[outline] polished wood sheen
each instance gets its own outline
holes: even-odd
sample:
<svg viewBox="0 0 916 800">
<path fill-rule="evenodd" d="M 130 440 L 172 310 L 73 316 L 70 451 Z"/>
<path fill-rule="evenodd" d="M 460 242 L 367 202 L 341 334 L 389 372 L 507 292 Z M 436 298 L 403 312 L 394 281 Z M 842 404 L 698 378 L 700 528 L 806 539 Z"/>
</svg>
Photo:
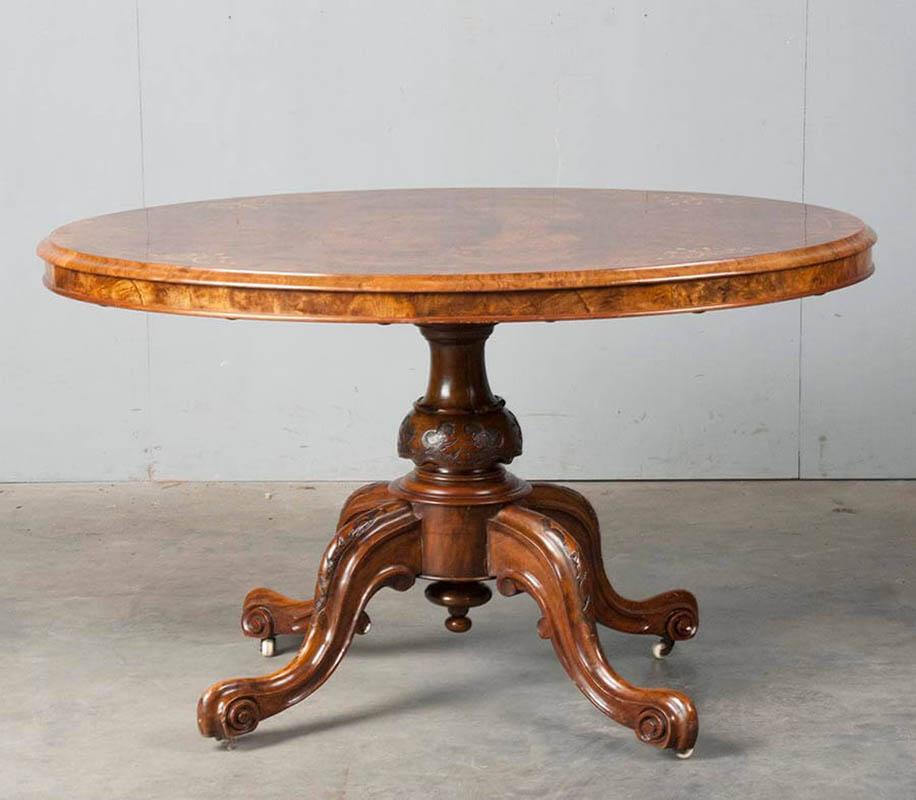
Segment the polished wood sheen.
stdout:
<svg viewBox="0 0 916 800">
<path fill-rule="evenodd" d="M 412 471 L 394 481 L 369 483 L 349 496 L 319 567 L 313 596 L 294 599 L 267 588 L 251 589 L 243 603 L 241 629 L 271 655 L 276 634 L 302 634 L 302 644 L 292 662 L 268 675 L 219 681 L 202 694 L 196 717 L 202 734 L 226 740 L 254 731 L 262 721 L 303 700 L 329 678 L 357 633 L 369 633 L 368 601 L 383 586 L 406 591 L 418 578 L 428 580 L 425 597 L 448 610 L 446 629 L 461 634 L 471 629 L 470 610 L 491 601 L 490 580 L 503 595 L 527 594 L 538 609 L 537 633 L 549 640 L 571 680 L 603 714 L 632 730 L 640 741 L 688 756 L 698 736 L 698 711 L 686 693 L 631 684 L 613 669 L 602 649 L 597 626 L 658 637 L 653 652 L 660 658 L 699 631 L 698 604 L 692 593 L 679 588 L 637 601 L 616 592 L 604 569 L 597 515 L 582 494 L 553 484 L 525 482 L 505 469 L 523 450 L 519 421 L 489 386 L 484 347 L 497 322 L 608 317 L 751 305 L 820 293 L 857 282 L 871 274 L 874 233 L 855 217 L 828 209 L 774 201 L 712 195 L 598 190 L 465 189 L 358 192 L 252 198 L 169 206 L 100 217 L 62 227 L 40 244 L 48 287 L 61 294 L 102 304 L 176 313 L 271 319 L 417 323 L 431 353 L 427 388 L 399 425 L 397 453 L 414 464 Z"/>
<path fill-rule="evenodd" d="M 443 189 L 321 193 L 267 196 L 163 206 L 108 215 L 61 226 L 39 245 L 39 253 L 47 263 L 46 284 L 58 293 L 95 303 L 161 312 L 266 319 L 378 322 L 487 322 L 599 318 L 753 305 L 821 293 L 857 282 L 870 274 L 873 231 L 852 215 L 810 205 L 725 195 L 588 189 Z"/>
</svg>

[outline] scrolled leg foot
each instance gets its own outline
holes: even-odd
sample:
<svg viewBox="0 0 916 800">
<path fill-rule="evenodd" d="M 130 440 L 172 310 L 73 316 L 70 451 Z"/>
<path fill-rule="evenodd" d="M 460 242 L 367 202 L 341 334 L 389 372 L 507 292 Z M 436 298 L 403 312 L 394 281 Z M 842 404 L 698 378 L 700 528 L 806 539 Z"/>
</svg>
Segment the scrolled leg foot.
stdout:
<svg viewBox="0 0 916 800">
<path fill-rule="evenodd" d="M 497 586 L 505 595 L 525 591 L 538 603 L 542 616 L 538 629 L 540 634 L 550 638 L 559 659 L 572 679 L 593 704 L 612 719 L 633 729 L 639 741 L 683 753 L 694 747 L 698 729 L 697 713 L 689 697 L 674 690 L 639 688 L 622 679 L 609 664 L 601 648 L 595 625 L 594 581 L 590 578 L 591 563 L 580 541 L 555 520 L 520 505 L 503 508 L 489 523 L 488 551 L 490 566 L 497 579 Z"/>
<path fill-rule="evenodd" d="M 419 523 L 408 503 L 394 501 L 353 516 L 338 530 L 323 557 L 314 601 L 302 646 L 294 659 L 282 669 L 262 677 L 232 679 L 214 684 L 199 699 L 197 715 L 199 729 L 204 736 L 225 740 L 253 731 L 261 721 L 304 699 L 327 680 L 341 660 L 360 624 L 360 612 L 374 592 L 386 585 L 402 591 L 412 585 L 421 568 Z"/>
<path fill-rule="evenodd" d="M 594 615 L 597 622 L 613 629 L 628 633 L 654 635 L 673 644 L 657 654 L 658 645 L 652 648 L 657 658 L 670 654 L 674 642 L 690 639 L 696 634 L 699 623 L 698 607 L 694 594 L 682 589 L 668 591 L 644 600 L 634 601 L 623 597 L 615 591 L 605 571 L 601 550 L 601 538 L 598 520 L 590 503 L 579 493 L 565 487 L 547 483 L 535 483 L 531 494 L 522 503 L 529 508 L 557 520 L 578 543 L 589 566 Z"/>
<path fill-rule="evenodd" d="M 244 635 L 260 639 L 262 654 L 266 656 L 264 642 L 282 634 L 295 634 L 304 635 L 308 628 L 314 611 L 314 600 L 302 600 L 291 598 L 270 589 L 260 587 L 250 591 L 244 600 L 241 618 L 241 625 Z M 371 626 L 370 618 L 363 609 L 359 615 L 356 633 L 367 634 Z"/>
<path fill-rule="evenodd" d="M 314 609 L 314 599 L 294 599 L 268 588 L 259 587 L 249 591 L 243 602 L 241 625 L 244 635 L 261 640 L 261 653 L 268 656 L 267 650 L 271 650 L 271 645 L 263 643 L 279 634 L 306 634 Z M 378 509 L 382 509 L 394 500 L 388 489 L 388 483 L 376 482 L 361 487 L 352 493 L 343 505 L 337 528 L 341 528 L 356 516 Z M 367 634 L 371 627 L 371 620 L 363 609 L 360 613 L 356 630 L 356 634 Z"/>
</svg>

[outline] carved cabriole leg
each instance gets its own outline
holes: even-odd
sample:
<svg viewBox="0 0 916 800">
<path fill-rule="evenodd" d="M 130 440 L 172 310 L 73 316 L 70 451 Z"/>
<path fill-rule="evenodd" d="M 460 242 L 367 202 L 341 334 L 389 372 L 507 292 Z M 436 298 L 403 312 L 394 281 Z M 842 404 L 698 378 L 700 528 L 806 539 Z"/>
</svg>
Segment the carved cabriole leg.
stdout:
<svg viewBox="0 0 916 800">
<path fill-rule="evenodd" d="M 348 648 L 356 629 L 359 614 L 374 592 L 386 585 L 404 591 L 412 585 L 421 568 L 419 523 L 408 503 L 392 499 L 380 505 L 354 515 L 339 529 L 324 555 L 318 577 L 312 620 L 297 656 L 284 668 L 263 677 L 230 679 L 213 685 L 202 696 L 198 704 L 198 724 L 202 734 L 220 739 L 234 737 L 254 730 L 260 721 L 302 700 L 322 685 L 332 673 Z"/>
<path fill-rule="evenodd" d="M 488 528 L 488 553 L 490 568 L 502 593 L 510 595 L 523 590 L 535 599 L 543 615 L 537 629 L 542 637 L 551 639 L 558 657 L 571 678 L 594 705 L 614 720 L 633 729 L 640 740 L 662 748 L 670 748 L 685 756 L 693 749 L 698 730 L 697 713 L 690 698 L 674 690 L 637 688 L 619 677 L 608 663 L 602 651 L 595 626 L 595 599 L 590 593 L 594 583 L 590 576 L 590 559 L 580 541 L 553 519 L 519 505 L 511 505 L 501 510 L 490 522 Z"/>
<path fill-rule="evenodd" d="M 590 589 L 595 620 L 608 627 L 626 633 L 657 635 L 663 640 L 657 655 L 668 655 L 675 641 L 690 639 L 696 634 L 699 620 L 697 602 L 692 593 L 681 589 L 665 592 L 641 601 L 627 600 L 615 591 L 605 572 L 601 550 L 601 540 L 598 520 L 590 503 L 579 493 L 565 487 L 544 483 L 532 483 L 533 492 L 521 501 L 527 507 L 556 519 L 579 543 L 590 569 Z"/>
<path fill-rule="evenodd" d="M 314 608 L 314 601 L 291 598 L 268 588 L 259 587 L 249 591 L 243 602 L 241 621 L 242 630 L 245 635 L 263 640 L 273 639 L 277 634 L 305 634 Z M 356 515 L 380 506 L 391 499 L 387 482 L 377 482 L 365 485 L 352 493 L 344 504 L 339 517 L 338 529 Z M 356 632 L 361 635 L 369 631 L 371 622 L 365 611 L 360 611 Z"/>
</svg>

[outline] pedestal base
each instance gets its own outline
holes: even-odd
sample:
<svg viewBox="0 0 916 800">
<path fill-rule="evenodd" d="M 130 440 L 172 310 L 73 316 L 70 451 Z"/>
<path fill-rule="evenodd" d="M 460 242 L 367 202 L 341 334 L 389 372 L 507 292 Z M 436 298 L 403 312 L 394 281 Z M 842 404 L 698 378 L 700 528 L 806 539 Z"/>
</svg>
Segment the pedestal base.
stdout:
<svg viewBox="0 0 916 800">
<path fill-rule="evenodd" d="M 697 736 L 697 714 L 691 699 L 678 691 L 635 687 L 616 674 L 602 651 L 596 628 L 598 623 L 619 631 L 657 636 L 656 657 L 667 655 L 676 641 L 694 637 L 698 624 L 697 603 L 691 593 L 679 589 L 637 602 L 623 598 L 612 587 L 604 571 L 598 522 L 591 506 L 580 493 L 548 483 L 527 484 L 501 468 L 521 451 L 521 435 L 514 417 L 490 391 L 483 363 L 483 345 L 493 326 L 424 326 L 432 351 L 430 386 L 401 426 L 399 453 L 418 464 L 413 473 L 392 483 L 372 483 L 351 494 L 341 513 L 337 530 L 322 559 L 313 600 L 294 600 L 267 589 L 253 589 L 245 599 L 242 617 L 243 633 L 262 640 L 262 652 L 271 655 L 276 633 L 304 633 L 298 655 L 284 668 L 263 677 L 234 679 L 215 684 L 203 694 L 198 705 L 198 724 L 202 734 L 224 740 L 251 732 L 263 720 L 306 698 L 332 674 L 356 633 L 367 633 L 370 624 L 364 608 L 373 594 L 385 585 L 404 591 L 419 577 L 433 580 L 425 596 L 450 611 L 446 626 L 461 633 L 470 629 L 469 609 L 487 602 L 492 594 L 483 581 L 494 580 L 502 595 L 529 594 L 540 608 L 539 636 L 550 639 L 567 673 L 591 702 L 610 718 L 634 730 L 641 741 L 689 756 Z"/>
<path fill-rule="evenodd" d="M 641 601 L 626 600 L 613 589 L 604 571 L 598 525 L 589 502 L 575 491 L 550 484 L 535 484 L 525 500 L 496 509 L 487 522 L 487 560 L 499 591 L 505 595 L 528 592 L 542 612 L 537 628 L 541 638 L 550 638 L 564 668 L 593 705 L 616 721 L 634 730 L 639 740 L 683 754 L 693 749 L 697 734 L 697 715 L 691 699 L 673 690 L 639 688 L 628 683 L 613 670 L 602 651 L 595 625 L 599 623 L 619 631 L 657 636 L 668 653 L 674 642 L 693 637 L 698 625 L 697 603 L 690 593 L 679 589 Z M 215 684 L 200 698 L 197 722 L 203 735 L 224 739 L 253 731 L 261 721 L 304 699 L 330 676 L 349 646 L 354 634 L 367 632 L 370 623 L 363 609 L 373 593 L 386 584 L 403 591 L 423 576 L 421 546 L 423 519 L 415 514 L 411 504 L 392 495 L 384 484 L 370 484 L 350 497 L 341 516 L 341 524 L 322 561 L 315 598 L 296 601 L 266 589 L 251 590 L 243 605 L 242 624 L 244 634 L 264 640 L 282 632 L 306 634 L 298 655 L 286 667 L 263 677 L 231 680 Z M 468 630 L 467 610 L 490 599 L 487 588 L 474 580 L 463 593 L 460 582 L 430 584 L 426 593 L 436 603 L 447 606 L 456 622 L 449 629 Z"/>
</svg>

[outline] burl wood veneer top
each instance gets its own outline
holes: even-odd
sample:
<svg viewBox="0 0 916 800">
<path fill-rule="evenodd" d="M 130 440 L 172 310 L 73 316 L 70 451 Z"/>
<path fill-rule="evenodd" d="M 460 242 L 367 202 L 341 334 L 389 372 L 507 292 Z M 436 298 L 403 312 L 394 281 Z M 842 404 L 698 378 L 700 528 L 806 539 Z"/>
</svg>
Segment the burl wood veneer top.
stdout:
<svg viewBox="0 0 916 800">
<path fill-rule="evenodd" d="M 611 317 L 758 304 L 824 292 L 859 281 L 871 274 L 874 233 L 857 217 L 827 208 L 772 200 L 709 194 L 588 189 L 419 189 L 296 194 L 230 199 L 162 206 L 107 215 L 64 225 L 41 243 L 38 252 L 48 265 L 45 281 L 57 293 L 92 302 L 146 310 L 231 317 L 372 322 L 488 322 Z"/>
</svg>

